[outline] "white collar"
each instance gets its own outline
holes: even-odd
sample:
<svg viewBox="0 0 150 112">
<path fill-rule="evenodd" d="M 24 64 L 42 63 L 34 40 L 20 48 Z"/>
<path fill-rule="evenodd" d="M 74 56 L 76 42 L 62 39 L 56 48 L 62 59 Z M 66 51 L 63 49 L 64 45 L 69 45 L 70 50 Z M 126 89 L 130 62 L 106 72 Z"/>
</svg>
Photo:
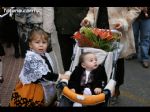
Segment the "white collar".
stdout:
<svg viewBox="0 0 150 112">
<path fill-rule="evenodd" d="M 88 82 L 89 75 L 91 71 L 87 70 L 85 70 L 86 76 L 85 84 L 86 83 Z"/>
</svg>

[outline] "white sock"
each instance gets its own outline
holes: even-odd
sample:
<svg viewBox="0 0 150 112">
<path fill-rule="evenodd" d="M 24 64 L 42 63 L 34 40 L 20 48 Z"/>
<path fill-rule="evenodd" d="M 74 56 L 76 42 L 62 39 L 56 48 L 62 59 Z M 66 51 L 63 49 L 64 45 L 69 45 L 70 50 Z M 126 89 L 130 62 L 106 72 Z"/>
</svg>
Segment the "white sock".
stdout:
<svg viewBox="0 0 150 112">
<path fill-rule="evenodd" d="M 89 88 L 85 88 L 83 92 L 83 94 L 90 95 L 92 95 L 92 93 L 90 89 Z M 75 102 L 74 104 L 73 102 L 73 107 L 82 107 L 82 104 L 80 103 Z"/>
<path fill-rule="evenodd" d="M 89 88 L 85 88 L 83 92 L 83 94 L 88 95 L 92 95 L 92 93 L 90 89 Z"/>
</svg>

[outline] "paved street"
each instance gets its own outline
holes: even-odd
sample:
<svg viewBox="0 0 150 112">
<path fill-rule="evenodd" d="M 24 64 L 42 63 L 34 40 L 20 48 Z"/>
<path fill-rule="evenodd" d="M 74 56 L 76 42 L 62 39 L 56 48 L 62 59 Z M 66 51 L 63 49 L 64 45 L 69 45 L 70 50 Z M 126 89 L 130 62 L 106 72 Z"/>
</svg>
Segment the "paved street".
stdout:
<svg viewBox="0 0 150 112">
<path fill-rule="evenodd" d="M 13 55 L 14 55 L 14 49 L 12 48 L 6 48 L 5 46 L 5 52 L 6 54 L 3 60 L 3 72 L 4 82 L 1 84 L 0 82 L 0 100 L 1 106 L 6 106 L 4 107 L 8 106 L 11 94 L 13 89 L 14 89 L 15 85 L 18 80 L 18 76 L 21 69 L 23 63 L 23 59 L 22 58 L 16 59 L 15 59 Z"/>
<path fill-rule="evenodd" d="M 150 68 L 147 69 L 142 67 L 140 62 L 137 60 L 130 60 L 125 62 L 125 76 L 124 85 L 121 86 L 121 95 L 119 99 L 119 103 L 113 106 L 128 106 L 126 107 L 135 106 L 140 106 L 144 107 L 146 106 L 150 106 L 150 96 L 149 98 L 150 92 Z"/>
<path fill-rule="evenodd" d="M 121 86 L 121 95 L 119 99 L 119 103 L 111 106 L 117 107 L 124 106 L 130 107 L 129 106 L 150 106 L 150 96 L 149 98 L 150 92 L 150 68 L 147 69 L 143 68 L 138 60 L 132 60 L 128 61 L 125 61 L 125 78 L 124 85 Z M 23 63 L 23 59 L 22 58 L 16 59 L 13 56 L 13 48 L 5 48 L 6 54 L 6 55 L 3 61 L 4 63 L 4 68 L 3 66 L 4 71 L 3 72 L 5 80 L 2 85 L 1 83 L 0 86 L 0 97 L 1 105 L 2 107 L 6 107 L 8 106 L 12 91 L 15 86 L 15 85 L 18 80 L 18 76 Z"/>
</svg>

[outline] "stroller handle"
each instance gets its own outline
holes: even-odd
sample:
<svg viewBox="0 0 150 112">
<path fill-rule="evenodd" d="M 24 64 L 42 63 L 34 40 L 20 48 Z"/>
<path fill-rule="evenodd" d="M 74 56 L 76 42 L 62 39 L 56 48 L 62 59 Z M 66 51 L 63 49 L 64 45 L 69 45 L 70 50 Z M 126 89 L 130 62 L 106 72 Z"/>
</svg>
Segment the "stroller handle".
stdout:
<svg viewBox="0 0 150 112">
<path fill-rule="evenodd" d="M 70 89 L 67 87 L 67 83 L 65 82 L 61 82 L 55 87 L 63 89 L 62 90 L 62 94 L 69 99 L 74 102 L 76 102 L 80 103 L 84 105 L 93 105 L 101 103 L 107 101 L 111 94 L 110 90 L 108 89 L 104 89 L 103 92 L 97 95 L 86 95 L 78 94 L 74 92 Z"/>
</svg>

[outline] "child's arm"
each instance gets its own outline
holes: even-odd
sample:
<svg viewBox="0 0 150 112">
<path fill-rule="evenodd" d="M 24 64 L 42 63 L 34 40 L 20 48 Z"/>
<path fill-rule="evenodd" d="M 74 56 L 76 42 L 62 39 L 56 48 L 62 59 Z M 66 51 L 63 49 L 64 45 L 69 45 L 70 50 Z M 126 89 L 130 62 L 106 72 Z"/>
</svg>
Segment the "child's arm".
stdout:
<svg viewBox="0 0 150 112">
<path fill-rule="evenodd" d="M 37 83 L 45 79 L 51 81 L 56 81 L 64 79 L 69 80 L 69 76 L 64 74 L 60 74 L 52 73 L 48 72 L 47 75 L 43 75 L 42 78 L 41 78 L 34 82 L 35 83 Z"/>
<path fill-rule="evenodd" d="M 75 92 L 75 89 L 74 88 L 70 89 L 74 92 Z"/>
<path fill-rule="evenodd" d="M 94 88 L 99 88 L 103 89 L 107 83 L 107 77 L 106 72 L 104 66 L 100 65 L 99 66 L 96 70 L 95 70 L 93 74 L 95 74 L 94 79 L 95 79 L 94 82 Z"/>
<path fill-rule="evenodd" d="M 43 75 L 41 79 L 45 79 L 51 81 L 55 81 L 59 78 L 59 74 L 52 73 L 48 72 L 47 75 Z"/>
<path fill-rule="evenodd" d="M 69 80 L 68 87 L 71 89 L 75 89 L 77 91 L 78 88 L 79 90 L 80 81 L 80 77 L 81 75 L 80 70 L 82 70 L 78 67 L 75 67 L 75 69 L 72 73 Z"/>
</svg>

